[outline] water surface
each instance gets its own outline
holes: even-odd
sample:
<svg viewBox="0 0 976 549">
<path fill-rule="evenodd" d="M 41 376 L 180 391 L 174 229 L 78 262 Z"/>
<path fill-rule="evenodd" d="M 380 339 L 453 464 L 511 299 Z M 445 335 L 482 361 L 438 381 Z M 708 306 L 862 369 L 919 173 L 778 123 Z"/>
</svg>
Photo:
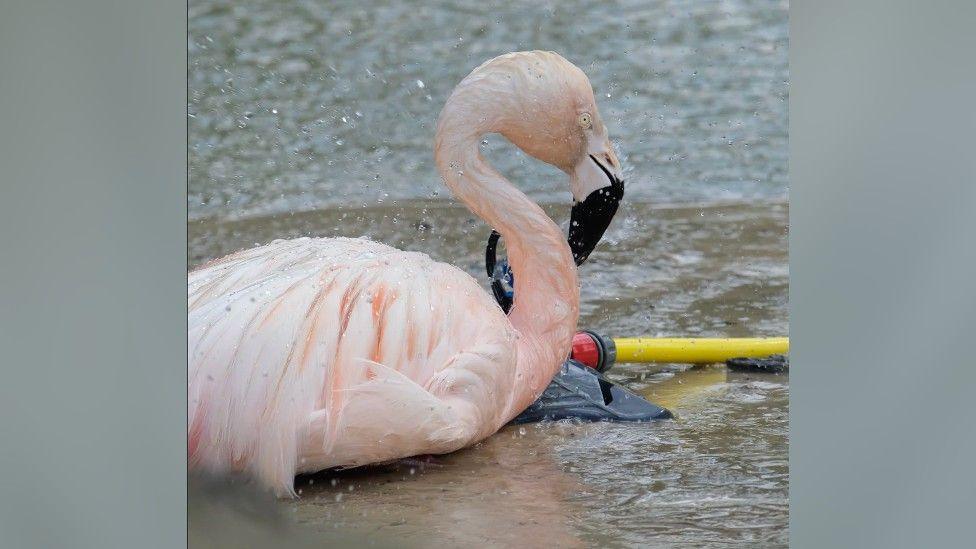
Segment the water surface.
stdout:
<svg viewBox="0 0 976 549">
<path fill-rule="evenodd" d="M 503 10 L 478 0 L 429 2 L 192 0 L 189 7 L 189 207 L 191 219 L 289 212 L 397 198 L 430 198 L 445 192 L 434 171 L 430 148 L 437 114 L 454 85 L 482 61 L 513 50 L 544 49 L 557 51 L 584 69 L 594 86 L 602 114 L 626 162 L 629 199 L 674 202 L 785 198 L 787 190 L 787 3 L 756 0 L 690 1 L 520 1 Z M 565 200 L 561 174 L 493 141 L 492 161 L 538 201 Z"/>
</svg>

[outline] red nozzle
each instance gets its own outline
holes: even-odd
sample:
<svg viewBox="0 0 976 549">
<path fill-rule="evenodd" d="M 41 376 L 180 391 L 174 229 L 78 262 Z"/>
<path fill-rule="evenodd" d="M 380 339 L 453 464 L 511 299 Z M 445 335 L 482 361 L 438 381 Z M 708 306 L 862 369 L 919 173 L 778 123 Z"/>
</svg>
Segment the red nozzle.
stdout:
<svg viewBox="0 0 976 549">
<path fill-rule="evenodd" d="M 575 334 L 572 341 L 572 350 L 569 357 L 601 373 L 606 371 L 614 364 L 616 357 L 616 349 L 613 340 L 589 330 L 585 330 Z"/>
</svg>

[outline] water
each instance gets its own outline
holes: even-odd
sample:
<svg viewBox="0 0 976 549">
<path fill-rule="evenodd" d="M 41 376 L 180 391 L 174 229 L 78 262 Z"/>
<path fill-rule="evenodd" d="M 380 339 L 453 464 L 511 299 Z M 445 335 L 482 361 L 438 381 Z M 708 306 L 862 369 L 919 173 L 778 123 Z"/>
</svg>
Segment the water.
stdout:
<svg viewBox="0 0 976 549">
<path fill-rule="evenodd" d="M 214 0 L 189 3 L 189 73 L 190 219 L 270 214 L 379 201 L 385 191 L 392 197 L 426 199 L 444 190 L 434 171 L 430 149 L 437 113 L 454 85 L 475 66 L 495 55 L 519 49 L 553 49 L 582 67 L 593 83 L 601 110 L 628 168 L 628 199 L 672 202 L 784 198 L 787 191 L 787 3 L 766 1 L 584 2 L 527 2 L 501 12 L 482 1 L 398 3 L 362 1 L 232 2 Z M 567 201 L 559 173 L 491 141 L 494 163 L 539 201 Z"/>
<path fill-rule="evenodd" d="M 435 174 L 430 147 L 437 113 L 454 84 L 482 60 L 513 49 L 554 49 L 581 66 L 588 74 L 626 170 L 627 196 L 606 238 L 582 269 L 581 326 L 611 335 L 788 336 L 787 3 L 758 1 L 606 2 L 535 2 L 496 12 L 483 2 L 446 2 L 389 6 L 361 0 L 354 2 L 190 2 L 188 266 L 272 239 L 302 236 L 366 236 L 458 265 L 481 279 L 484 243 L 490 228 L 454 202 Z M 322 542 L 360 535 L 406 544 L 507 545 L 537 540 L 547 545 L 619 546 L 730 543 L 784 547 L 788 542 L 788 375 L 733 374 L 720 367 L 618 365 L 610 375 L 677 413 L 677 420 L 648 425 L 548 424 L 508 428 L 478 446 L 432 460 L 299 478 L 300 500 L 277 504 Z M 570 198 L 561 173 L 524 156 L 499 139 L 488 138 L 487 157 L 566 227 Z"/>
</svg>

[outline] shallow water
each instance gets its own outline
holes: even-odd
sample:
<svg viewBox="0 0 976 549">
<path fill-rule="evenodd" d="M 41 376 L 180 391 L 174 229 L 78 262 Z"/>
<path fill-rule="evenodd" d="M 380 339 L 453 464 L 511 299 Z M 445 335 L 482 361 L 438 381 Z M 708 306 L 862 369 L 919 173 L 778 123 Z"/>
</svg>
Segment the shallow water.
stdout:
<svg viewBox="0 0 976 549">
<path fill-rule="evenodd" d="M 537 539 L 560 545 L 641 546 L 718 541 L 786 545 L 788 517 L 788 375 L 731 374 L 722 367 L 651 367 L 619 363 L 609 375 L 677 413 L 677 420 L 638 425 L 550 423 L 507 428 L 474 448 L 436 458 L 433 464 L 412 464 L 299 478 L 300 501 L 288 503 L 296 518 L 329 541 L 359 535 L 419 545 L 434 539 L 456 546 L 488 542 L 502 547 Z M 612 335 L 774 336 L 788 334 L 787 206 L 780 203 L 702 207 L 663 207 L 626 203 L 605 240 L 582 269 L 583 289 L 581 326 Z M 332 209 L 291 215 L 220 222 L 198 222 L 190 224 L 190 263 L 198 262 L 277 237 L 343 235 L 397 242 L 461 266 L 480 279 L 487 227 L 462 208 L 446 201 L 361 210 Z M 566 216 L 565 209 L 550 208 L 554 217 Z"/>
<path fill-rule="evenodd" d="M 786 3 L 728 0 L 720 2 L 533 2 L 504 13 L 490 12 L 483 1 L 376 7 L 373 2 L 190 2 L 189 267 L 241 248 L 294 236 L 366 236 L 458 265 L 481 280 L 484 243 L 490 229 L 451 199 L 436 177 L 429 148 L 437 112 L 453 85 L 479 62 L 504 51 L 535 48 L 558 50 L 587 71 L 627 171 L 627 196 L 610 230 L 584 267 L 580 326 L 611 335 L 788 336 Z M 299 478 L 302 499 L 277 504 L 324 541 L 341 541 L 357 534 L 419 546 L 435 540 L 449 544 L 631 546 L 726 543 L 777 546 L 788 544 L 788 375 L 731 374 L 721 367 L 619 365 L 610 375 L 678 414 L 675 420 L 642 425 L 552 423 L 508 428 L 475 447 L 422 462 Z M 570 201 L 561 173 L 532 161 L 497 139 L 489 139 L 486 155 L 565 227 Z"/>
<path fill-rule="evenodd" d="M 223 0 L 191 1 L 189 8 L 189 206 L 191 219 L 286 212 L 398 198 L 428 198 L 445 192 L 433 168 L 430 146 L 437 114 L 453 86 L 478 64 L 496 55 L 520 49 L 554 49 L 582 67 L 594 85 L 599 106 L 628 170 L 628 198 L 660 202 L 785 197 L 787 190 L 787 2 L 751 0 L 649 2 L 645 0 L 609 2 L 542 1 L 519 3 L 504 11 L 477 0 L 429 2 L 299 1 L 232 2 Z M 492 161 L 539 201 L 565 200 L 559 173 L 492 141 Z"/>
</svg>

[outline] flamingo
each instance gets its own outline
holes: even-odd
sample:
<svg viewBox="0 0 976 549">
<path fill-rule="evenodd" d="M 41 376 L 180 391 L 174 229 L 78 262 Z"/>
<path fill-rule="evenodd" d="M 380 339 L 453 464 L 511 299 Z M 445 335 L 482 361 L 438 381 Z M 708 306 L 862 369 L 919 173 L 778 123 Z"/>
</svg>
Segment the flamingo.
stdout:
<svg viewBox="0 0 976 549">
<path fill-rule="evenodd" d="M 488 438 L 539 397 L 569 353 L 578 318 L 579 296 L 577 269 L 602 236 L 624 191 L 620 165 L 596 105 L 591 84 L 583 71 L 556 53 L 536 51 L 504 54 L 480 65 L 458 84 L 439 115 L 433 152 L 438 173 L 457 199 L 502 235 L 519 288 L 508 316 L 468 273 L 420 253 L 403 251 L 367 239 L 313 238 L 279 240 L 218 259 L 188 273 L 188 469 L 251 475 L 282 495 L 292 495 L 295 474 L 340 467 L 353 467 L 419 455 L 449 453 Z M 565 171 L 574 203 L 568 241 L 544 211 L 488 164 L 479 151 L 479 141 L 488 133 L 498 133 L 529 155 Z"/>
</svg>

